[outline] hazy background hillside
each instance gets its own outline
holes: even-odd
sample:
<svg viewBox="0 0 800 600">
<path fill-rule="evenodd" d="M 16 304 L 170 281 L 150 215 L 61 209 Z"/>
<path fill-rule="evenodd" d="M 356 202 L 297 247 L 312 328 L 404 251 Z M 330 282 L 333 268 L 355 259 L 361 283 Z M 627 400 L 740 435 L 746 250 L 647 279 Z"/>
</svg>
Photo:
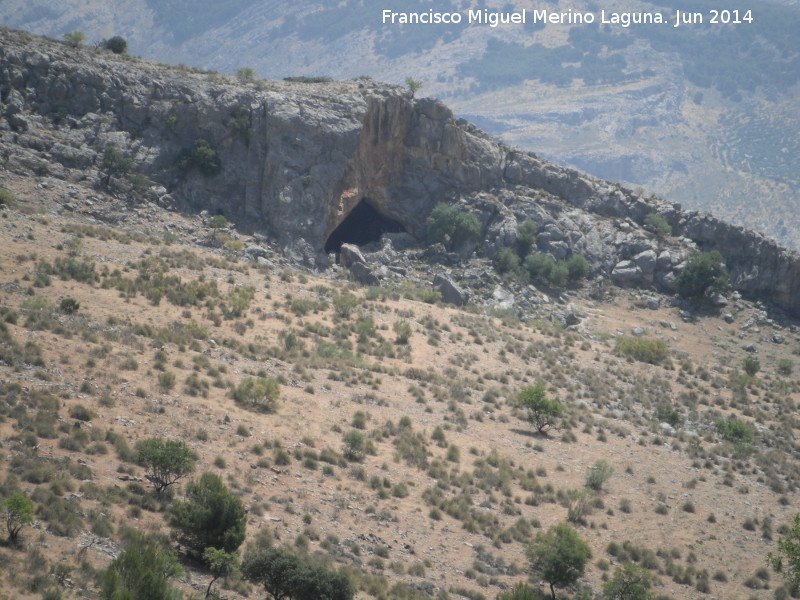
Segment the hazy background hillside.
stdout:
<svg viewBox="0 0 800 600">
<path fill-rule="evenodd" d="M 800 109 L 796 100 L 800 87 L 800 5 L 796 2 L 729 2 L 725 8 L 752 9 L 753 24 L 727 25 L 599 27 L 587 25 L 450 26 L 383 27 L 380 22 L 381 9 L 463 11 L 471 7 L 567 10 L 704 10 L 718 7 L 705 1 L 668 0 L 657 5 L 645 2 L 560 4 L 519 0 L 513 3 L 462 0 L 425 1 L 347 0 L 334 4 L 310 1 L 213 0 L 69 0 L 56 4 L 49 0 L 4 0 L 0 5 L 0 23 L 58 38 L 65 32 L 80 28 L 90 43 L 116 34 L 127 38 L 131 54 L 231 72 L 248 65 L 261 77 L 316 75 L 344 78 L 366 75 L 400 84 L 407 75 L 425 82 L 421 94 L 442 97 L 458 113 L 509 142 L 600 176 L 644 187 L 690 207 L 710 210 L 721 217 L 762 231 L 791 247 L 800 248 Z"/>
</svg>

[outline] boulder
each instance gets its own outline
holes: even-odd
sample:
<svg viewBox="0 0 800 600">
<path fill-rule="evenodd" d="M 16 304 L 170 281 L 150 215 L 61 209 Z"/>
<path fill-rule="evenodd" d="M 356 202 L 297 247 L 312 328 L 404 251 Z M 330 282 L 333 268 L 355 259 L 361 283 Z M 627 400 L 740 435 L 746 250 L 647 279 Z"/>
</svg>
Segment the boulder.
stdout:
<svg viewBox="0 0 800 600">
<path fill-rule="evenodd" d="M 348 268 L 357 263 L 366 264 L 365 257 L 358 246 L 351 244 L 343 243 L 340 248 L 339 263 L 343 268 Z"/>
<path fill-rule="evenodd" d="M 611 277 L 614 284 L 623 287 L 631 287 L 636 285 L 642 281 L 642 271 L 640 267 L 632 261 L 629 260 L 619 261 L 612 271 Z"/>
<path fill-rule="evenodd" d="M 467 292 L 454 283 L 451 279 L 446 276 L 438 273 L 434 278 L 433 283 L 434 288 L 441 293 L 443 301 L 458 306 L 462 306 L 467 303 L 469 296 Z"/>
<path fill-rule="evenodd" d="M 349 271 L 354 280 L 362 284 L 372 286 L 379 285 L 380 281 L 378 277 L 372 269 L 365 264 L 357 261 L 350 266 Z"/>
</svg>

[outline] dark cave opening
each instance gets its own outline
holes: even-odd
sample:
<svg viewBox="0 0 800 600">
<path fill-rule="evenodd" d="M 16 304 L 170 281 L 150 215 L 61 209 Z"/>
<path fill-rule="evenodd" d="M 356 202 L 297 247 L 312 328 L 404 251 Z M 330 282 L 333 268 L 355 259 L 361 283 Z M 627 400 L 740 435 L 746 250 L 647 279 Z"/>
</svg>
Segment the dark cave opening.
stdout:
<svg viewBox="0 0 800 600">
<path fill-rule="evenodd" d="M 356 206 L 328 237 L 325 246 L 325 253 L 338 252 L 342 244 L 347 243 L 362 246 L 371 242 L 378 241 L 383 233 L 398 233 L 406 231 L 402 224 L 381 214 L 372 206 L 363 198 Z"/>
</svg>

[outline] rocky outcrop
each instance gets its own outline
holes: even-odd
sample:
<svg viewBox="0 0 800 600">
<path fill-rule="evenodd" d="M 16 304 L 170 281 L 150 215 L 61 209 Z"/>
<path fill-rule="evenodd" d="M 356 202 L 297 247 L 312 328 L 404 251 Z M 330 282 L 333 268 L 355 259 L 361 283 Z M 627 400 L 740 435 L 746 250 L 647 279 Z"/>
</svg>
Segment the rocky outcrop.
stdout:
<svg viewBox="0 0 800 600">
<path fill-rule="evenodd" d="M 0 32 L 0 159 L 6 173 L 49 175 L 135 195 L 143 180 L 146 192 L 138 197 L 190 210 L 223 214 L 242 228 L 259 231 L 298 260 L 327 264 L 323 251 L 327 238 L 362 200 L 419 240 L 425 240 L 427 216 L 438 201 L 455 203 L 479 218 L 482 242 L 459 248 L 463 255 L 476 251 L 490 257 L 501 248 L 514 243 L 518 224 L 528 219 L 536 224 L 535 248 L 561 260 L 577 252 L 588 258 L 593 274 L 605 274 L 621 285 L 672 289 L 680 265 L 694 248 L 718 249 L 725 257 L 734 287 L 751 296 L 767 300 L 795 315 L 800 314 L 800 257 L 757 234 L 653 198 L 639 196 L 628 189 L 508 148 L 465 121 L 457 120 L 446 106 L 434 99 L 411 100 L 403 89 L 366 80 L 319 83 L 243 81 L 216 73 L 198 72 L 115 55 L 92 48 L 77 48 L 6 29 Z M 674 236 L 660 238 L 642 226 L 646 215 L 657 212 L 672 225 Z M 123 177 L 125 161 L 114 161 L 114 154 L 132 160 L 133 173 Z M 374 284 L 378 278 L 371 270 L 355 275 Z"/>
</svg>

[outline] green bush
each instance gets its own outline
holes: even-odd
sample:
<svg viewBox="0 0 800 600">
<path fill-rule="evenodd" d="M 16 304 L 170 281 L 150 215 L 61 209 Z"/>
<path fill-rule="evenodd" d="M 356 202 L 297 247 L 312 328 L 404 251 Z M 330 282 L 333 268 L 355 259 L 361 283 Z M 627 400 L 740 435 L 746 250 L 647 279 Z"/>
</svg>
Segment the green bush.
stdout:
<svg viewBox="0 0 800 600">
<path fill-rule="evenodd" d="M 719 418 L 715 423 L 715 428 L 720 435 L 728 441 L 736 443 L 743 443 L 748 444 L 753 442 L 755 436 L 753 428 L 748 424 L 735 418 Z"/>
<path fill-rule="evenodd" d="M 255 78 L 255 71 L 252 67 L 245 66 L 237 69 L 236 74 L 238 79 L 242 82 L 250 81 Z"/>
<path fill-rule="evenodd" d="M 694 252 L 676 280 L 678 292 L 687 298 L 700 297 L 706 294 L 708 290 L 723 292 L 728 289 L 728 273 L 721 254 L 717 250 L 710 252 Z"/>
<path fill-rule="evenodd" d="M 207 140 L 200 138 L 195 140 L 194 147 L 190 150 L 184 150 L 178 158 L 178 166 L 181 170 L 187 171 L 193 168 L 197 169 L 206 176 L 212 176 L 217 174 L 221 171 L 222 167 L 221 163 L 216 151 Z"/>
<path fill-rule="evenodd" d="M 659 236 L 668 236 L 672 234 L 672 227 L 666 219 L 666 218 L 655 213 L 651 213 L 646 216 L 644 220 L 644 225 L 651 229 L 655 233 Z"/>
<path fill-rule="evenodd" d="M 169 579 L 181 575 L 181 569 L 175 554 L 171 549 L 154 536 L 134 533 L 125 550 L 111 563 L 102 576 L 101 599 L 106 600 L 138 599 L 157 600 L 178 600 L 183 596 L 169 584 Z"/>
<path fill-rule="evenodd" d="M 510 248 L 503 248 L 499 250 L 494 258 L 494 267 L 497 272 L 502 275 L 508 273 L 513 275 L 517 275 L 520 269 L 520 257 Z"/>
<path fill-rule="evenodd" d="M 515 248 L 517 256 L 521 259 L 527 256 L 533 247 L 536 238 L 537 226 L 535 222 L 527 220 L 518 225 L 517 230 L 517 235 L 515 243 Z"/>
<path fill-rule="evenodd" d="M 274 412 L 278 407 L 277 401 L 280 394 L 280 386 L 276 380 L 259 377 L 248 377 L 243 380 L 232 390 L 231 395 L 236 402 L 246 408 L 260 412 Z"/>
<path fill-rule="evenodd" d="M 777 366 L 777 370 L 780 375 L 787 376 L 791 374 L 793 370 L 793 362 L 788 359 L 780 359 Z"/>
<path fill-rule="evenodd" d="M 573 254 L 566 262 L 566 266 L 567 268 L 569 281 L 573 282 L 585 279 L 589 272 L 589 264 L 585 257 L 579 254 Z"/>
<path fill-rule="evenodd" d="M 620 354 L 638 361 L 656 364 L 663 362 L 667 359 L 667 345 L 663 340 L 659 340 L 626 336 L 618 336 L 615 342 L 615 351 Z"/>
<path fill-rule="evenodd" d="M 396 336 L 396 343 L 401 345 L 408 344 L 413 332 L 411 325 L 405 320 L 401 320 L 394 323 L 393 330 Z"/>
<path fill-rule="evenodd" d="M 74 31 L 63 34 L 63 38 L 70 47 L 76 48 L 80 46 L 83 42 L 85 38 L 85 34 L 81 31 L 75 29 Z"/>
<path fill-rule="evenodd" d="M 87 422 L 98 416 L 95 412 L 87 408 L 82 405 L 78 404 L 71 407 L 69 411 L 69 417 L 82 421 Z"/>
<path fill-rule="evenodd" d="M 176 501 L 170 506 L 168 514 L 168 523 L 176 532 L 178 542 L 191 550 L 197 557 L 201 557 L 207 548 L 216 548 L 231 553 L 236 551 L 244 540 L 247 516 L 242 501 L 230 492 L 219 476 L 213 473 L 204 473 L 197 482 L 191 482 L 186 485 L 185 501 Z"/>
<path fill-rule="evenodd" d="M 9 542 L 13 545 L 17 545 L 19 534 L 22 527 L 33 522 L 33 503 L 24 493 L 17 491 L 12 493 L 7 497 L 0 501 L 0 506 L 7 528 Z"/>
<path fill-rule="evenodd" d="M 222 229 L 227 227 L 229 223 L 227 219 L 224 215 L 215 215 L 208 219 L 207 223 L 208 227 L 215 229 Z"/>
<path fill-rule="evenodd" d="M 129 172 L 134 162 L 132 158 L 125 156 L 119 152 L 114 144 L 108 144 L 105 148 L 102 160 L 102 168 L 110 175 L 121 175 Z"/>
<path fill-rule="evenodd" d="M 465 243 L 477 237 L 480 232 L 480 224 L 476 216 L 462 211 L 455 207 L 440 203 L 435 206 L 426 222 L 430 239 L 435 242 L 443 242 L 449 249 L 456 249 Z"/>
<path fill-rule="evenodd" d="M 355 592 L 347 576 L 343 573 L 331 570 L 325 567 L 307 562 L 285 550 L 278 548 L 259 548 L 247 552 L 242 560 L 241 571 L 245 578 L 255 584 L 260 584 L 271 597 L 295 600 L 352 600 Z"/>
<path fill-rule="evenodd" d="M 11 206 L 15 204 L 15 197 L 13 193 L 9 190 L 5 188 L 0 188 L 0 206 Z"/>
<path fill-rule="evenodd" d="M 363 433 L 354 429 L 344 435 L 342 453 L 347 460 L 359 462 L 364 458 L 366 450 L 366 440 Z"/>
<path fill-rule="evenodd" d="M 103 48 L 112 52 L 116 54 L 125 54 L 127 51 L 127 42 L 124 37 L 119 36 L 115 36 L 106 40 L 102 44 Z"/>
<path fill-rule="evenodd" d="M 751 377 L 755 376 L 760 369 L 761 365 L 759 360 L 752 356 L 747 356 L 743 361 L 743 368 L 746 373 Z"/>
<path fill-rule="evenodd" d="M 79 302 L 73 298 L 69 297 L 61 300 L 59 306 L 59 310 L 65 314 L 74 314 L 79 310 L 80 306 Z"/>
</svg>

